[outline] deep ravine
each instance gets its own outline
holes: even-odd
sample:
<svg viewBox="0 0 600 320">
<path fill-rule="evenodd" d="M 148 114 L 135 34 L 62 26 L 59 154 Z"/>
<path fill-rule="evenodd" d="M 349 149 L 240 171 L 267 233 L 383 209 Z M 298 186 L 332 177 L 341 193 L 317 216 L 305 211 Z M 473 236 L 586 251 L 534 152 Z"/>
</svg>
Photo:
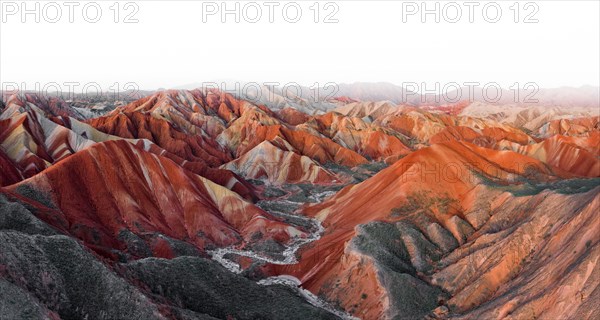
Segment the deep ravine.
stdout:
<svg viewBox="0 0 600 320">
<path fill-rule="evenodd" d="M 262 253 L 250 250 L 240 250 L 233 247 L 221 248 L 209 252 L 213 259 L 231 272 L 238 274 L 243 271 L 239 264 L 227 258 L 226 255 L 235 255 L 250 258 L 254 260 L 272 264 L 283 265 L 289 265 L 298 263 L 296 253 L 301 247 L 319 239 L 324 231 L 320 221 L 297 214 L 293 214 L 272 210 L 267 210 L 271 214 L 283 218 L 287 218 L 292 221 L 302 221 L 304 225 L 311 225 L 310 229 L 310 234 L 304 238 L 294 238 L 281 254 L 283 258 L 279 259 L 273 257 L 269 257 Z M 280 275 L 263 279 L 257 282 L 259 285 L 282 285 L 290 288 L 312 305 L 327 311 L 343 319 L 351 320 L 360 319 L 336 308 L 326 301 L 320 298 L 308 290 L 301 288 L 301 280 L 289 275 Z M 278 204 L 290 207 L 296 209 L 303 203 L 286 200 L 275 200 L 273 201 L 262 201 L 257 204 L 260 206 Z M 325 192 L 309 196 L 310 198 L 320 202 L 335 192 L 325 191 Z"/>
</svg>

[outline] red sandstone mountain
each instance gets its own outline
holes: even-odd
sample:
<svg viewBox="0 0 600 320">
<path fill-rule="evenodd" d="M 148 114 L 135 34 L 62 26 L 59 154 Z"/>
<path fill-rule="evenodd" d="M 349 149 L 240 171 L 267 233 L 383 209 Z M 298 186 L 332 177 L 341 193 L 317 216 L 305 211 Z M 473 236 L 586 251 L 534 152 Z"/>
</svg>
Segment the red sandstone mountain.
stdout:
<svg viewBox="0 0 600 320">
<path fill-rule="evenodd" d="M 0 144 L 5 153 L 12 161 L 24 177 L 29 177 L 45 169 L 53 163 L 61 160 L 76 152 L 91 146 L 93 142 L 69 129 L 59 125 L 47 118 L 43 111 L 34 105 L 29 105 L 22 107 L 16 103 L 10 103 L 0 116 Z M 98 139 L 110 139 L 110 137 L 103 135 Z"/>
<path fill-rule="evenodd" d="M 13 162 L 4 152 L 0 150 L 0 186 L 5 186 L 13 184 L 23 179 L 21 172 L 17 168 Z"/>
<path fill-rule="evenodd" d="M 218 146 L 210 148 L 215 142 L 206 142 L 202 138 L 184 134 L 173 129 L 169 123 L 140 113 L 131 115 L 133 121 L 120 113 L 115 114 L 114 119 L 103 117 L 92 120 L 91 123 L 107 133 L 102 132 L 89 125 L 69 117 L 51 117 L 41 109 L 32 104 L 23 106 L 12 99 L 0 116 L 0 128 L 4 128 L 0 136 L 0 143 L 5 151 L 23 177 L 31 176 L 74 153 L 89 147 L 98 142 L 121 139 L 125 138 L 132 143 L 143 145 L 146 150 L 169 158 L 187 169 L 228 187 L 249 199 L 256 199 L 251 186 L 232 172 L 209 167 L 209 165 L 217 166 L 231 159 L 226 154 L 219 151 Z M 118 128 L 121 123 L 126 127 L 123 131 Z M 119 137 L 110 133 L 120 134 Z"/>
<path fill-rule="evenodd" d="M 117 295 L 133 296 L 157 318 L 194 318 L 197 311 L 219 318 L 264 318 L 303 317 L 283 310 L 275 316 L 261 307 L 278 296 L 253 281 L 267 275 L 294 275 L 301 281 L 302 287 L 362 319 L 397 318 L 571 318 L 594 319 L 600 316 L 593 303 L 598 298 L 598 225 L 600 160 L 598 115 L 588 106 L 555 107 L 471 104 L 409 106 L 342 98 L 332 100 L 337 110 L 305 113 L 286 102 L 273 110 L 257 101 L 247 101 L 217 90 L 161 91 L 117 108 L 101 117 L 82 121 L 65 104 L 32 96 L 9 98 L 0 115 L 0 238 L 0 287 L 23 301 L 41 301 L 41 313 L 50 317 L 77 317 L 86 303 L 81 292 L 70 293 L 70 302 L 55 302 L 66 293 L 42 294 L 65 285 L 35 285 L 25 266 L 37 266 L 42 255 L 56 262 L 39 270 L 56 270 L 81 254 L 70 254 L 57 260 L 52 242 L 61 237 L 82 242 L 87 257 L 136 289 L 116 289 Z M 219 266 L 189 261 L 190 256 L 207 256 L 209 250 L 233 246 L 249 256 L 227 258 L 244 268 L 243 276 L 234 275 Z M 296 263 L 266 264 L 299 239 L 315 239 L 315 229 L 296 213 L 320 220 L 325 230 L 319 239 L 301 248 Z M 283 211 L 289 203 L 316 202 L 329 195 L 322 203 L 302 206 L 298 212 Z M 113 315 L 115 304 L 102 300 L 103 312 Z M 309 313 L 305 318 L 326 318 L 329 313 Z M 389 167 L 370 177 L 384 161 Z M 362 96 L 385 94 L 381 92 L 358 92 Z M 234 300 L 222 300 L 235 293 L 242 295 Z M 67 313 L 60 304 L 73 307 Z M 228 279 L 222 289 L 217 284 Z"/>
<path fill-rule="evenodd" d="M 392 155 L 406 155 L 410 150 L 401 141 L 397 133 L 387 131 L 383 128 L 365 123 L 359 119 L 352 119 L 331 113 L 322 116 L 312 117 L 296 111 L 284 111 L 275 114 L 264 106 L 257 106 L 247 101 L 239 100 L 228 94 L 212 90 L 172 91 L 159 93 L 132 103 L 105 116 L 87 122 L 100 131 L 125 138 L 146 138 L 168 151 L 190 162 L 203 163 L 209 168 L 215 168 L 236 158 L 240 158 L 263 142 L 268 141 L 282 150 L 294 153 L 299 156 L 306 156 L 321 165 L 329 162 L 352 166 L 367 162 L 365 157 L 381 160 Z M 210 174 L 204 170 L 197 172 L 215 180 L 218 174 Z M 304 172 L 300 175 L 311 176 L 311 172 Z"/>
<path fill-rule="evenodd" d="M 223 165 L 223 168 L 238 172 L 245 177 L 255 179 L 266 178 L 268 181 L 280 183 L 299 183 L 303 182 L 314 183 L 330 183 L 338 181 L 334 174 L 323 168 L 309 157 L 296 154 L 293 150 L 283 149 L 275 145 L 278 141 L 264 141 L 251 150 L 232 162 Z"/>
<path fill-rule="evenodd" d="M 247 242 L 252 238 L 256 241 L 265 236 L 284 243 L 294 236 L 301 236 L 302 232 L 272 218 L 267 213 L 242 199 L 239 195 L 206 179 L 189 172 L 168 159 L 145 151 L 141 148 L 121 140 L 100 143 L 79 152 L 31 178 L 10 187 L 11 191 L 16 192 L 25 187 L 36 190 L 51 199 L 52 204 L 60 210 L 59 223 L 53 225 L 82 240 L 91 247 L 107 254 L 115 250 L 136 254 L 129 246 L 136 245 L 131 238 L 145 241 L 154 256 L 173 257 L 173 245 L 169 241 L 179 241 L 197 248 L 201 252 L 208 248 L 220 247 Z"/>
<path fill-rule="evenodd" d="M 345 188 L 333 197 L 321 204 L 305 208 L 303 212 L 322 221 L 327 230 L 324 236 L 301 253 L 299 264 L 277 268 L 277 273 L 293 274 L 302 281 L 303 286 L 340 304 L 355 315 L 367 319 L 400 316 L 423 317 L 439 305 L 448 305 L 454 314 L 473 313 L 485 317 L 517 310 L 521 315 L 530 312 L 546 316 L 587 314 L 589 307 L 570 296 L 570 310 L 562 313 L 556 309 L 546 309 L 542 300 L 513 300 L 509 306 L 504 298 L 500 299 L 497 291 L 514 292 L 521 290 L 532 296 L 546 294 L 548 299 L 556 299 L 564 290 L 584 292 L 587 298 L 600 283 L 596 277 L 589 278 L 589 268 L 595 268 L 598 259 L 587 257 L 600 241 L 593 231 L 594 224 L 570 224 L 573 219 L 591 221 L 598 220 L 590 213 L 599 210 L 598 188 L 581 195 L 561 195 L 559 191 L 547 191 L 537 195 L 515 196 L 506 191 L 516 192 L 523 187 L 518 181 L 525 179 L 546 182 L 570 175 L 557 170 L 553 172 L 537 160 L 509 151 L 495 151 L 460 142 L 445 142 L 414 152 L 361 184 Z M 560 266 L 550 267 L 543 273 L 537 267 L 552 257 L 563 257 L 574 265 L 567 275 L 561 275 Z M 553 277 L 563 277 L 564 281 L 547 288 L 535 280 L 535 273 Z M 550 242 L 577 249 L 573 251 L 553 251 L 542 248 Z M 511 279 L 521 273 L 533 287 L 519 290 L 519 282 Z M 577 276 L 586 269 L 587 282 Z M 447 303 L 448 295 L 434 286 L 442 288 L 451 295 Z M 477 308 L 491 301 L 491 306 Z M 554 204 L 552 212 L 546 210 Z"/>
</svg>

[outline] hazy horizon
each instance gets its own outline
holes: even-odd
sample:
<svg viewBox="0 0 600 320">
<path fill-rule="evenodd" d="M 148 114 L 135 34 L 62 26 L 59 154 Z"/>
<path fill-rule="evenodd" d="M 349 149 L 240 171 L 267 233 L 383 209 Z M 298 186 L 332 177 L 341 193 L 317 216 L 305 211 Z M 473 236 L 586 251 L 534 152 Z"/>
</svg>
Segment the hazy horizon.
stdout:
<svg viewBox="0 0 600 320">
<path fill-rule="evenodd" d="M 217 84 L 219 88 L 232 89 L 236 83 L 242 87 L 247 84 L 256 84 L 268 86 L 275 84 L 276 87 L 281 87 L 287 85 L 298 86 L 308 88 L 312 85 L 295 82 L 287 82 L 263 81 L 265 82 L 240 80 L 236 81 L 233 80 L 225 82 L 222 80 L 214 80 L 212 81 L 196 82 L 170 86 L 153 88 L 138 88 L 137 91 L 144 91 L 153 92 L 167 90 L 191 90 L 203 88 L 210 88 L 212 84 Z M 336 85 L 348 86 L 369 85 L 374 85 L 378 84 L 385 85 L 391 85 L 400 88 L 408 89 L 407 84 L 414 84 L 411 82 L 406 82 L 396 83 L 385 81 L 354 81 L 348 82 L 333 83 Z M 585 85 L 573 86 L 568 85 L 548 87 L 539 87 L 538 90 L 580 89 L 591 88 L 600 89 L 600 85 Z M 22 83 L 8 81 L 3 82 L 6 87 L 0 87 L 0 92 L 8 92 L 14 90 L 3 90 L 10 89 L 13 84 L 16 84 L 21 88 Z M 30 88 L 28 83 L 26 86 L 26 90 L 18 90 L 25 92 L 38 92 L 34 82 L 33 87 Z M 67 93 L 69 90 L 59 91 L 50 89 L 49 93 L 63 92 Z M 475 85 L 471 87 L 478 88 L 483 87 L 486 83 L 481 83 L 481 85 Z M 428 94 L 422 90 L 416 90 L 415 93 Z M 510 87 L 500 86 L 504 90 L 510 90 Z M 110 92 L 109 88 L 102 87 L 103 91 Z M 82 85 L 75 85 L 74 88 L 76 89 Z M 470 86 L 461 86 L 461 88 L 467 88 Z M 41 85 L 37 88 L 42 88 L 41 83 L 37 83 Z M 326 84 L 322 82 L 321 87 Z M 68 90 L 68 85 L 64 87 Z M 47 87 L 54 88 L 52 85 Z M 428 84 L 424 85 L 426 89 Z M 76 94 L 81 92 L 75 91 Z M 433 92 L 433 84 L 431 88 Z M 421 83 L 416 84 L 421 85 Z"/>
</svg>

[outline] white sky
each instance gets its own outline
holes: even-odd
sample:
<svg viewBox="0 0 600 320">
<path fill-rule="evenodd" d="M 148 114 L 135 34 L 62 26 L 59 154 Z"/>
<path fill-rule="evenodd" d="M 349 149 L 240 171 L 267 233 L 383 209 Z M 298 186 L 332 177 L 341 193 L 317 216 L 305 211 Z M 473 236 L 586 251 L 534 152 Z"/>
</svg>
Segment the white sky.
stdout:
<svg viewBox="0 0 600 320">
<path fill-rule="evenodd" d="M 543 87 L 598 85 L 600 76 L 600 13 L 599 1 L 538 1 L 537 24 L 515 23 L 510 8 L 514 1 L 499 2 L 504 13 L 497 24 L 484 22 L 480 6 L 474 10 L 475 23 L 468 22 L 468 7 L 458 0 L 464 15 L 458 23 L 436 22 L 431 14 L 426 23 L 421 23 L 419 16 L 409 16 L 404 24 L 402 20 L 403 5 L 400 1 L 336 1 L 339 11 L 335 16 L 340 22 L 331 24 L 314 23 L 310 7 L 315 1 L 298 2 L 303 10 L 303 17 L 295 24 L 284 21 L 280 6 L 275 9 L 275 24 L 268 21 L 268 7 L 261 1 L 256 1 L 263 9 L 263 17 L 258 23 L 236 22 L 231 14 L 223 24 L 219 16 L 208 16 L 206 24 L 202 22 L 202 1 L 134 1 L 140 10 L 135 16 L 140 22 L 135 24 L 113 23 L 114 12 L 108 9 L 115 1 L 100 2 L 103 14 L 99 22 L 94 24 L 85 22 L 82 17 L 81 8 L 85 2 L 74 10 L 75 23 L 68 22 L 68 7 L 56 0 L 64 14 L 58 23 L 36 22 L 33 15 L 26 16 L 26 22 L 22 24 L 20 15 L 8 15 L 0 26 L 0 82 L 26 82 L 29 90 L 34 83 L 97 82 L 105 86 L 115 83 L 136 82 L 141 89 L 167 88 L 217 79 L 236 79 L 260 82 L 270 81 L 287 82 L 294 81 L 304 85 L 331 82 L 389 82 L 401 85 L 405 82 L 429 83 L 497 82 L 505 88 L 516 82 L 534 82 Z M 520 15 L 521 22 L 532 9 L 524 10 L 522 1 Z M 6 0 L 2 0 L 3 15 L 7 14 Z M 122 2 L 120 20 L 130 11 L 124 10 Z M 321 2 L 321 21 L 327 12 Z M 54 18 L 54 11 L 49 8 L 48 15 Z"/>
</svg>

